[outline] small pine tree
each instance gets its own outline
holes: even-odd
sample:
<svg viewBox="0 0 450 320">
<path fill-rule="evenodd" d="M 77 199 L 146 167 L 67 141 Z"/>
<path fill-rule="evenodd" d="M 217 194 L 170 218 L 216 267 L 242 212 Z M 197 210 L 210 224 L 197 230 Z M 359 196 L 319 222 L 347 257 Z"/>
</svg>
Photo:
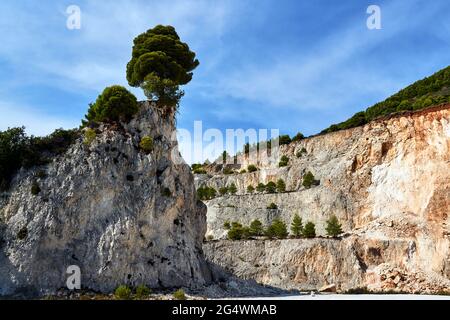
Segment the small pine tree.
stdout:
<svg viewBox="0 0 450 320">
<path fill-rule="evenodd" d="M 303 178 L 303 182 L 302 184 L 305 188 L 309 189 L 315 182 L 315 178 L 313 174 L 312 174 L 309 170 Z"/>
<path fill-rule="evenodd" d="M 332 215 L 329 220 L 326 221 L 327 224 L 326 229 L 327 235 L 332 237 L 336 237 L 343 232 L 342 229 L 342 227 L 337 218 L 335 215 Z"/>
<path fill-rule="evenodd" d="M 292 140 L 291 139 L 289 135 L 281 135 L 278 137 L 279 141 L 279 145 L 286 145 L 290 143 L 291 143 Z"/>
<path fill-rule="evenodd" d="M 316 236 L 315 225 L 315 224 L 311 222 L 307 222 L 304 227 L 303 230 L 303 236 L 306 238 L 313 238 Z"/>
<path fill-rule="evenodd" d="M 253 186 L 249 185 L 247 188 L 247 192 L 249 193 L 253 193 L 254 191 L 255 190 Z"/>
<path fill-rule="evenodd" d="M 228 189 L 231 194 L 236 194 L 237 192 L 237 188 L 235 184 L 233 182 Z"/>
<path fill-rule="evenodd" d="M 222 156 L 222 160 L 223 164 L 226 164 L 228 156 L 227 152 L 225 151 L 223 151 Z"/>
<path fill-rule="evenodd" d="M 136 97 L 124 87 L 116 85 L 105 88 L 103 92 L 98 97 L 95 103 L 90 105 L 86 118 L 85 123 L 90 122 L 109 122 L 126 121 L 130 120 L 133 115 L 138 112 L 139 108 Z"/>
<path fill-rule="evenodd" d="M 249 238 L 251 234 L 250 229 L 249 227 L 241 226 L 243 225 L 237 222 L 232 222 L 231 227 L 228 232 L 228 238 L 231 240 L 244 240 Z"/>
<path fill-rule="evenodd" d="M 274 219 L 267 229 L 266 232 L 266 236 L 271 239 L 275 237 L 279 239 L 283 239 L 287 237 L 288 235 L 287 227 L 285 223 L 282 220 L 278 219 Z"/>
<path fill-rule="evenodd" d="M 275 193 L 277 188 L 277 186 L 274 182 L 270 181 L 270 183 L 269 181 L 265 187 L 265 191 L 268 193 Z"/>
<path fill-rule="evenodd" d="M 249 173 L 250 173 L 254 172 L 258 170 L 256 166 L 252 164 L 248 166 L 247 169 Z"/>
<path fill-rule="evenodd" d="M 231 229 L 231 225 L 229 221 L 225 221 L 223 227 L 225 227 L 223 228 L 227 230 Z"/>
<path fill-rule="evenodd" d="M 301 236 L 303 232 L 303 225 L 301 217 L 300 218 L 298 214 L 295 214 L 293 221 L 291 225 L 291 231 L 294 236 L 297 237 Z"/>
<path fill-rule="evenodd" d="M 287 166 L 289 162 L 289 158 L 287 156 L 283 155 L 280 160 L 279 165 L 279 167 L 283 167 Z"/>
<path fill-rule="evenodd" d="M 263 183 L 259 183 L 256 188 L 257 191 L 260 192 L 264 192 L 265 190 L 265 185 Z"/>
<path fill-rule="evenodd" d="M 300 132 L 298 132 L 292 139 L 292 141 L 299 141 L 305 138 L 303 134 Z"/>
<path fill-rule="evenodd" d="M 286 191 L 286 185 L 283 179 L 278 179 L 276 187 L 277 188 L 277 192 L 282 193 Z"/>
<path fill-rule="evenodd" d="M 261 236 L 263 233 L 264 232 L 262 223 L 258 220 L 256 219 L 251 222 L 249 231 L 251 236 Z"/>
<path fill-rule="evenodd" d="M 219 191 L 220 195 L 222 195 L 222 196 L 228 193 L 228 188 L 226 187 L 222 187 L 218 189 L 220 190 Z"/>
</svg>

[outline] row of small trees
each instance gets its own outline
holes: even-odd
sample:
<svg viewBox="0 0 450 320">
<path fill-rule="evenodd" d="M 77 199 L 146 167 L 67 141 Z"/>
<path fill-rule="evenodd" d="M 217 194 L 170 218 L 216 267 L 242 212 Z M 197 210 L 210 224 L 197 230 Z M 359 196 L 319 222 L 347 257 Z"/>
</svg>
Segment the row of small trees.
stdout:
<svg viewBox="0 0 450 320">
<path fill-rule="evenodd" d="M 251 185 L 250 184 L 247 188 L 247 192 L 252 194 L 255 190 L 258 192 L 276 193 L 277 192 L 281 193 L 286 191 L 286 185 L 283 179 L 278 179 L 277 183 L 271 181 L 266 184 L 260 183 L 255 188 Z"/>
<path fill-rule="evenodd" d="M 223 196 L 223 195 L 230 194 L 235 194 L 237 193 L 237 189 L 236 185 L 233 183 L 228 186 L 222 187 L 220 187 L 218 193 L 215 188 L 206 186 L 201 186 L 201 187 L 197 189 L 197 195 L 200 200 L 210 200 L 214 198 L 219 194 Z"/>
<path fill-rule="evenodd" d="M 232 183 L 228 186 L 221 187 L 218 191 L 214 187 L 202 186 L 197 189 L 197 195 L 200 200 L 210 200 L 216 197 L 218 194 L 222 196 L 228 194 L 237 194 L 237 187 L 235 183 Z M 265 192 L 269 193 L 284 192 L 286 191 L 286 185 L 283 179 L 279 179 L 276 183 L 272 182 L 268 182 L 267 184 L 260 183 L 256 188 L 250 185 L 246 188 L 248 193 L 252 193 L 256 191 L 259 192 Z"/>
<path fill-rule="evenodd" d="M 224 227 L 228 232 L 228 238 L 231 240 L 242 240 L 249 239 L 253 237 L 260 237 L 264 236 L 270 239 L 276 238 L 279 239 L 286 239 L 289 235 L 287 225 L 282 220 L 277 218 L 272 221 L 272 223 L 265 228 L 264 227 L 260 220 L 257 219 L 252 221 L 249 226 L 244 226 L 237 222 L 225 222 Z M 301 217 L 297 213 L 293 219 L 290 228 L 292 238 L 312 238 L 316 237 L 315 223 L 311 222 L 308 222 L 304 225 Z M 342 227 L 335 215 L 332 215 L 326 222 L 326 231 L 328 236 L 336 237 L 343 233 Z"/>
<path fill-rule="evenodd" d="M 216 197 L 218 194 L 222 196 L 228 194 L 237 194 L 237 188 L 235 183 L 231 183 L 229 186 L 221 187 L 218 192 L 213 187 L 203 186 L 197 190 L 197 194 L 200 200 L 210 200 Z M 256 187 L 256 188 L 251 185 L 247 186 L 247 193 L 254 193 L 255 191 L 261 193 L 265 192 L 268 193 L 281 193 L 286 192 L 286 182 L 282 179 L 278 179 L 276 183 L 271 181 L 266 184 L 260 182 Z M 317 185 L 320 183 L 314 176 L 310 171 L 304 175 L 302 185 L 308 189 L 315 185 Z"/>
</svg>

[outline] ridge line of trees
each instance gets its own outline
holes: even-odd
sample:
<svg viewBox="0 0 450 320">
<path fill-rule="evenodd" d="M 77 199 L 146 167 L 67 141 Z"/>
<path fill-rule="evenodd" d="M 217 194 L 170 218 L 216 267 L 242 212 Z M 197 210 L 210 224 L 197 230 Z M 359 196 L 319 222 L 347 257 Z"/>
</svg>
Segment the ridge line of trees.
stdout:
<svg viewBox="0 0 450 320">
<path fill-rule="evenodd" d="M 223 226 L 225 230 L 228 230 L 228 239 L 233 240 L 245 240 L 258 237 L 265 237 L 268 239 L 286 239 L 290 234 L 292 238 L 316 238 L 316 227 L 313 222 L 309 221 L 304 224 L 301 217 L 297 214 L 295 214 L 290 227 L 290 233 L 285 222 L 278 218 L 276 218 L 266 227 L 264 227 L 260 220 L 256 219 L 251 222 L 249 226 L 245 226 L 238 222 L 231 222 L 226 221 Z M 343 233 L 342 226 L 335 215 L 331 215 L 329 219 L 326 222 L 326 229 L 327 236 L 334 238 L 338 237 Z"/>
</svg>

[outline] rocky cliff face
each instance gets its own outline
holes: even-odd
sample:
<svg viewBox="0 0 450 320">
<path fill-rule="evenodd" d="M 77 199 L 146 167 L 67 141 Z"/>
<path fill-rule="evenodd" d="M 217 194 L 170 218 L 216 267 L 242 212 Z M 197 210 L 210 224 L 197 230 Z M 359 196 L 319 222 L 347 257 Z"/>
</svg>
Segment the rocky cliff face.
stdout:
<svg viewBox="0 0 450 320">
<path fill-rule="evenodd" d="M 210 280 L 210 274 L 202 254 L 202 242 L 206 229 L 206 208 L 196 200 L 193 177 L 188 167 L 180 158 L 176 142 L 171 139 L 174 129 L 174 120 L 162 117 L 158 111 L 147 103 L 143 103 L 138 114 L 129 123 L 114 128 L 104 125 L 97 129 L 97 136 L 89 146 L 80 139 L 64 154 L 48 165 L 19 173 L 14 180 L 10 192 L 1 196 L 0 205 L 0 296 L 19 293 L 31 295 L 49 293 L 66 286 L 67 266 L 76 265 L 81 268 L 81 284 L 83 288 L 108 292 L 122 284 L 136 285 L 143 284 L 152 287 L 202 286 Z M 143 136 L 151 136 L 154 141 L 154 151 L 147 155 L 139 149 L 139 143 Z M 37 183 L 42 191 L 37 195 L 31 195 L 32 183 Z"/>
<path fill-rule="evenodd" d="M 289 225 L 297 212 L 306 221 L 314 222 L 319 236 L 325 236 L 325 221 L 333 214 L 338 217 L 347 236 L 342 240 L 317 240 L 249 241 L 244 244 L 232 242 L 210 242 L 205 247 L 209 259 L 243 276 L 257 279 L 262 283 L 287 288 L 309 289 L 334 282 L 344 288 L 371 285 L 381 289 L 392 288 L 389 272 L 408 274 L 412 274 L 430 287 L 439 290 L 447 286 L 450 274 L 450 105 L 445 105 L 414 113 L 409 113 L 378 120 L 361 127 L 309 138 L 280 148 L 280 154 L 289 157 L 288 167 L 278 168 L 278 162 L 259 161 L 242 155 L 238 159 L 244 169 L 250 164 L 258 165 L 259 171 L 252 173 L 224 175 L 215 172 L 219 167 L 213 165 L 208 168 L 210 174 L 196 176 L 196 185 L 207 185 L 217 188 L 235 183 L 238 189 L 237 194 L 219 197 L 207 202 L 208 210 L 208 235 L 220 240 L 226 236 L 224 221 L 237 221 L 247 225 L 256 218 L 267 225 L 277 216 Z M 247 186 L 276 181 L 280 178 L 286 182 L 287 193 L 246 193 Z M 310 170 L 321 184 L 306 190 L 302 185 L 302 178 Z M 278 205 L 278 210 L 265 209 L 272 202 Z M 405 285 L 404 289 L 413 291 L 412 286 Z M 393 287 L 400 288 L 401 278 Z M 298 152 L 305 148 L 307 153 Z"/>
</svg>

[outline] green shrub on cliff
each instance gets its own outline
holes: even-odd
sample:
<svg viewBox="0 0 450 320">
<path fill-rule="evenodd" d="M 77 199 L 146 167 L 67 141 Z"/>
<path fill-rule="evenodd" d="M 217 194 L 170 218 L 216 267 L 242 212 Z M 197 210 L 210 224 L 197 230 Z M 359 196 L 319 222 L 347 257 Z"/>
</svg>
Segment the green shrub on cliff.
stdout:
<svg viewBox="0 0 450 320">
<path fill-rule="evenodd" d="M 125 88 L 121 86 L 115 85 L 105 88 L 104 90 L 98 97 L 95 103 L 90 105 L 86 116 L 86 120 L 82 123 L 86 125 L 90 122 L 111 122 L 122 121 L 126 122 L 130 120 L 133 115 L 138 111 L 138 105 L 136 97 Z"/>
<path fill-rule="evenodd" d="M 293 142 L 296 142 L 301 140 L 305 138 L 305 136 L 300 132 L 298 132 L 292 139 Z"/>
<path fill-rule="evenodd" d="M 364 111 L 358 112 L 349 119 L 340 123 L 334 124 L 320 133 L 326 133 L 351 128 L 362 125 L 379 117 L 389 115 L 399 111 L 414 110 L 419 110 L 434 105 L 450 102 L 450 66 L 445 68 L 428 77 L 418 81 L 407 87 L 383 101 L 376 104 L 368 108 Z"/>
<path fill-rule="evenodd" d="M 114 295 L 116 299 L 121 300 L 130 300 L 132 291 L 128 286 L 122 285 L 115 290 L 115 291 Z"/>
<path fill-rule="evenodd" d="M 203 186 L 202 186 L 197 189 L 197 195 L 200 200 L 210 200 L 216 197 L 217 193 L 217 192 L 213 187 Z"/>
<path fill-rule="evenodd" d="M 302 235 L 303 231 L 303 225 L 301 217 L 297 214 L 294 215 L 293 221 L 291 225 L 291 231 L 293 236 L 298 237 Z"/>
<path fill-rule="evenodd" d="M 207 174 L 207 172 L 204 168 L 200 167 L 201 168 L 194 169 L 193 172 L 195 174 Z"/>
<path fill-rule="evenodd" d="M 318 183 L 317 179 L 316 181 L 314 175 L 309 171 L 304 175 L 302 185 L 307 189 L 311 188 L 313 185 L 317 185 Z"/>
<path fill-rule="evenodd" d="M 277 189 L 277 185 L 273 182 L 271 181 L 267 183 L 265 187 L 265 191 L 268 193 L 275 193 Z"/>
<path fill-rule="evenodd" d="M 282 220 L 278 219 L 274 219 L 271 224 L 270 224 L 266 230 L 265 234 L 268 238 L 273 239 L 271 238 L 285 239 L 288 235 L 287 227 L 285 223 Z"/>
<path fill-rule="evenodd" d="M 222 172 L 224 173 L 222 174 L 229 175 L 234 174 L 235 172 L 232 168 L 228 167 L 224 167 Z"/>
<path fill-rule="evenodd" d="M 252 236 L 259 236 L 263 235 L 264 231 L 264 229 L 262 223 L 257 219 L 252 221 L 249 228 L 250 234 Z"/>
<path fill-rule="evenodd" d="M 48 136 L 42 137 L 27 136 L 24 127 L 18 128 L 10 128 L 4 131 L 0 131 L 0 191 L 4 191 L 8 189 L 12 178 L 21 167 L 29 168 L 34 166 L 41 165 L 48 163 L 56 156 L 66 151 L 76 140 L 81 133 L 77 130 L 68 130 L 58 129 Z"/>
<path fill-rule="evenodd" d="M 187 299 L 185 293 L 183 289 L 179 289 L 173 293 L 173 296 L 175 300 L 185 300 Z"/>
<path fill-rule="evenodd" d="M 96 131 L 94 129 L 88 128 L 87 128 L 84 133 L 84 139 L 83 143 L 87 146 L 91 145 L 91 143 L 95 140 L 96 136 Z"/>
<path fill-rule="evenodd" d="M 140 149 L 144 151 L 147 155 L 148 154 L 152 151 L 154 147 L 153 140 L 150 136 L 143 136 L 139 144 Z"/>
<path fill-rule="evenodd" d="M 256 188 L 257 191 L 260 192 L 264 192 L 266 188 L 266 187 L 263 183 L 259 183 Z"/>
<path fill-rule="evenodd" d="M 242 226 L 242 224 L 235 222 L 231 223 L 231 227 L 228 232 L 228 239 L 233 240 L 244 240 L 249 238 L 250 236 L 250 229 L 247 227 Z"/>
<path fill-rule="evenodd" d="M 282 193 L 286 191 L 286 185 L 283 179 L 278 179 L 276 186 L 277 192 Z"/>
<path fill-rule="evenodd" d="M 274 210 L 276 210 L 278 208 L 276 204 L 274 203 L 270 203 L 267 207 L 267 209 Z"/>
<path fill-rule="evenodd" d="M 139 285 L 136 289 L 136 298 L 138 299 L 142 299 L 148 297 L 150 295 L 151 291 L 147 286 L 143 285 Z"/>
<path fill-rule="evenodd" d="M 292 141 L 289 135 L 281 135 L 278 137 L 278 141 L 280 146 L 282 145 L 286 145 L 291 143 Z"/>
<path fill-rule="evenodd" d="M 237 188 L 235 184 L 236 183 L 232 183 L 228 188 L 229 193 L 232 194 L 236 194 L 237 192 Z"/>
<path fill-rule="evenodd" d="M 220 188 L 219 189 L 219 194 L 223 196 L 224 195 L 228 193 L 228 187 L 222 187 Z"/>
<path fill-rule="evenodd" d="M 283 155 L 280 160 L 279 163 L 279 167 L 283 167 L 287 166 L 289 162 L 289 158 L 287 156 Z"/>
<path fill-rule="evenodd" d="M 8 189 L 12 177 L 15 173 L 22 165 L 23 158 L 25 157 L 31 140 L 26 136 L 24 128 L 21 128 L 14 128 L 4 131 L 0 131 L 0 191 Z"/>
<path fill-rule="evenodd" d="M 306 147 L 305 149 L 304 146 L 301 150 L 296 153 L 296 157 L 299 158 L 303 156 L 303 155 L 307 153 Z"/>
<path fill-rule="evenodd" d="M 342 227 L 337 218 L 335 215 L 332 215 L 326 222 L 327 225 L 326 228 L 327 235 L 332 237 L 336 237 L 342 233 Z"/>
<path fill-rule="evenodd" d="M 316 235 L 315 224 L 311 222 L 307 222 L 304 227 L 303 230 L 303 236 L 306 238 L 314 238 Z"/>
</svg>

